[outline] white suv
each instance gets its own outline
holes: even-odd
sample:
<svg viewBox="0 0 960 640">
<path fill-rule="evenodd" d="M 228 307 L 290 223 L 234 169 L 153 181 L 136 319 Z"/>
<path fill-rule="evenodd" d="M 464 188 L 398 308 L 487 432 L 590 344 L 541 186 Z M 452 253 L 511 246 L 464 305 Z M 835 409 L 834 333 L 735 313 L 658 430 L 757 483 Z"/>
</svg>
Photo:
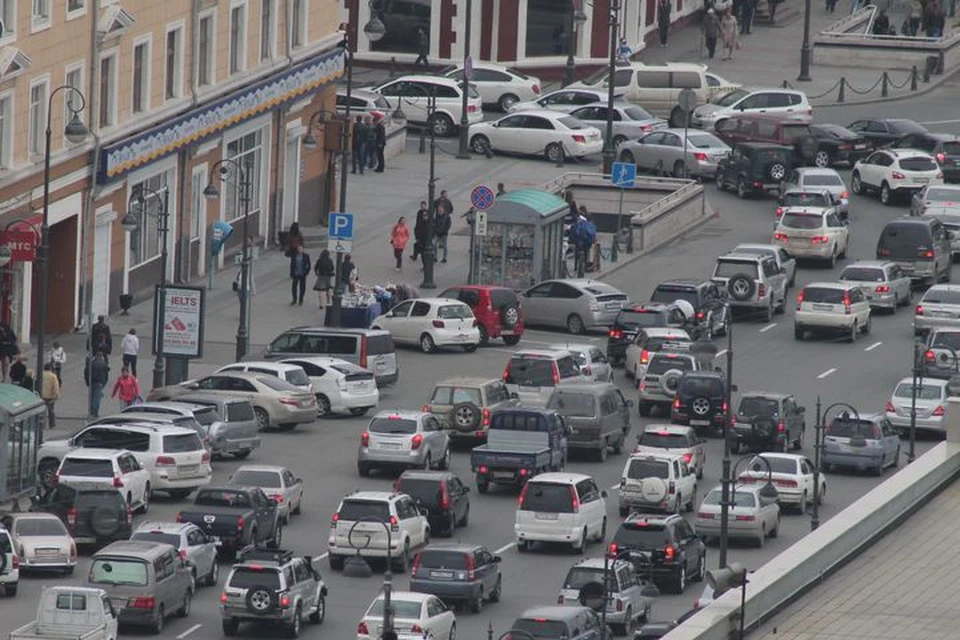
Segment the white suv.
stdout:
<svg viewBox="0 0 960 640">
<path fill-rule="evenodd" d="M 697 107 L 692 113 L 691 124 L 696 127 L 712 130 L 718 121 L 734 115 L 765 113 L 802 119 L 809 122 L 812 118 L 813 109 L 804 93 L 796 90 L 780 88 L 741 88 L 726 94 L 713 102 Z"/>
<path fill-rule="evenodd" d="M 436 136 L 451 136 L 460 124 L 462 111 L 462 94 L 460 84 L 455 79 L 429 75 L 407 75 L 389 81 L 373 89 L 389 101 L 393 109 L 399 108 L 405 115 L 408 122 L 423 126 L 428 122 L 427 105 L 432 96 L 436 97 L 435 104 L 436 110 L 430 123 Z M 468 88 L 467 117 L 469 124 L 480 123 L 483 119 L 481 96 L 471 84 Z"/>
<path fill-rule="evenodd" d="M 516 511 L 515 530 L 518 551 L 525 552 L 536 542 L 545 542 L 570 544 L 575 551 L 583 551 L 590 540 L 603 543 L 606 532 L 606 491 L 601 490 L 593 478 L 584 474 L 570 473 L 544 473 L 534 477 L 525 484 L 521 493 Z"/>
<path fill-rule="evenodd" d="M 847 335 L 850 342 L 854 342 L 859 335 L 869 333 L 871 327 L 870 314 L 870 304 L 856 283 L 846 282 L 815 282 L 807 284 L 799 294 L 795 316 L 794 331 L 796 340 L 803 340 L 808 331 L 821 330 L 836 332 Z"/>
<path fill-rule="evenodd" d="M 917 192 L 925 186 L 943 184 L 943 173 L 935 158 L 928 153 L 906 149 L 881 149 L 860 160 L 854 165 L 851 180 L 851 190 L 856 194 L 862 194 L 869 190 L 874 190 L 878 193 L 880 201 L 886 205 L 893 204 L 894 199 L 904 194 L 908 197 Z"/>
<path fill-rule="evenodd" d="M 132 452 L 114 449 L 85 448 L 71 451 L 65 455 L 54 477 L 56 482 L 63 482 L 73 487 L 84 486 L 99 488 L 115 488 L 123 494 L 130 508 L 145 514 L 148 509 L 151 487 L 151 479 L 150 472 L 143 468 Z"/>
<path fill-rule="evenodd" d="M 328 540 L 329 563 L 332 569 L 341 571 L 347 558 L 358 553 L 364 557 L 388 558 L 395 572 L 405 574 L 416 551 L 430 542 L 430 527 L 425 513 L 418 508 L 413 498 L 405 494 L 379 491 L 358 491 L 344 497 L 332 519 Z M 389 548 L 384 523 L 390 528 Z"/>
<path fill-rule="evenodd" d="M 705 440 L 696 433 L 694 427 L 682 425 L 666 424 L 648 424 L 644 429 L 643 433 L 637 437 L 637 445 L 634 450 L 634 454 L 660 454 L 681 455 L 684 460 L 695 472 L 697 478 L 702 479 L 706 460 Z"/>
<path fill-rule="evenodd" d="M 619 511 L 621 516 L 626 516 L 634 509 L 643 511 L 654 510 L 661 510 L 667 513 L 679 512 L 684 505 L 688 511 L 692 511 L 696 502 L 697 480 L 694 470 L 685 462 L 683 455 L 641 453 L 634 454 L 626 461 L 622 474 L 619 490 Z"/>
</svg>

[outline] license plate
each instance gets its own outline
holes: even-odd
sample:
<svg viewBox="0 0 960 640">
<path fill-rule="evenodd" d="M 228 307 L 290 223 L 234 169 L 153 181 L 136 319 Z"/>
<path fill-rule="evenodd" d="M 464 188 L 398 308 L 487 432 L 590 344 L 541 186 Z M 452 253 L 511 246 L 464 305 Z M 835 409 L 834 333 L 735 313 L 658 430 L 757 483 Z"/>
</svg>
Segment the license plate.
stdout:
<svg viewBox="0 0 960 640">
<path fill-rule="evenodd" d="M 50 556 L 55 556 L 59 554 L 59 550 L 50 548 L 42 548 L 36 550 L 37 556 L 49 557 Z"/>
<path fill-rule="evenodd" d="M 608 309 L 617 309 L 621 308 L 621 304 L 620 303 L 612 302 L 613 303 L 608 303 L 604 306 Z"/>
<path fill-rule="evenodd" d="M 552 521 L 554 520 L 558 520 L 558 514 L 554 513 L 536 513 L 534 517 L 538 520 L 548 520 Z"/>
<path fill-rule="evenodd" d="M 434 570 L 430 572 L 431 578 L 444 579 L 452 579 L 454 575 L 452 571 Z"/>
<path fill-rule="evenodd" d="M 823 311 L 833 311 L 833 305 L 827 304 L 813 304 L 813 309 Z"/>
<path fill-rule="evenodd" d="M 707 426 L 711 423 L 710 422 L 709 420 L 690 420 L 690 425 L 693 426 Z"/>
<path fill-rule="evenodd" d="M 402 444 L 396 443 L 380 443 L 379 448 L 391 450 L 397 450 L 401 449 Z"/>
<path fill-rule="evenodd" d="M 515 475 L 511 472 L 497 471 L 492 474 L 494 479 L 512 479 Z"/>
<path fill-rule="evenodd" d="M 465 334 L 457 334 L 456 339 L 459 342 L 463 342 L 467 340 L 468 338 L 469 337 Z"/>
<path fill-rule="evenodd" d="M 855 147 L 855 149 L 859 150 L 866 149 L 868 145 L 864 144 L 856 144 Z"/>
<path fill-rule="evenodd" d="M 199 465 L 182 465 L 178 467 L 178 471 L 180 475 L 185 475 L 194 474 L 199 472 Z"/>
<path fill-rule="evenodd" d="M 926 184 L 930 181 L 929 180 L 928 178 L 913 178 L 912 182 L 916 183 L 921 184 Z"/>
</svg>

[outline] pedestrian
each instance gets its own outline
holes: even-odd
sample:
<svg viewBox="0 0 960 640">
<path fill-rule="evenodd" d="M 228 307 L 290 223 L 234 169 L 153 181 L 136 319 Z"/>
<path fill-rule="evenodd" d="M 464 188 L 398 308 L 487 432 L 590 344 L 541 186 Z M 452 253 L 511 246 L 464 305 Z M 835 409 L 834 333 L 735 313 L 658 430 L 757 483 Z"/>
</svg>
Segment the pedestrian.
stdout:
<svg viewBox="0 0 960 640">
<path fill-rule="evenodd" d="M 630 63 L 630 56 L 633 54 L 632 49 L 627 42 L 626 37 L 621 37 L 617 49 L 617 64 L 626 65 Z"/>
<path fill-rule="evenodd" d="M 724 53 L 723 60 L 732 60 L 734 51 L 740 47 L 738 37 L 737 20 L 733 15 L 731 10 L 727 8 L 720 22 L 720 29 Z"/>
<path fill-rule="evenodd" d="M 705 42 L 709 59 L 715 58 L 716 47 L 720 31 L 720 23 L 713 8 L 707 10 L 704 22 L 704 34 Z"/>
<path fill-rule="evenodd" d="M 44 369 L 42 373 L 41 396 L 47 406 L 48 428 L 55 428 L 56 424 L 55 409 L 55 405 L 60 396 L 61 390 L 57 374 L 53 370 L 52 362 L 44 363 Z"/>
<path fill-rule="evenodd" d="M 926 9 L 924 19 L 924 30 L 928 38 L 938 38 L 942 35 L 945 24 L 945 13 L 941 8 L 939 3 L 935 0 L 926 4 Z"/>
<path fill-rule="evenodd" d="M 392 229 L 389 240 L 392 247 L 395 261 L 395 271 L 399 273 L 402 268 L 402 257 L 406 246 L 410 237 L 410 232 L 405 221 L 405 217 L 401 216 Z"/>
<path fill-rule="evenodd" d="M 880 9 L 874 20 L 872 31 L 874 35 L 888 35 L 890 30 L 890 23 L 888 15 L 884 9 Z"/>
<path fill-rule="evenodd" d="M 565 199 L 568 204 L 568 213 L 566 219 L 566 224 L 572 225 L 577 222 L 579 215 L 578 209 L 573 192 L 567 191 L 565 194 Z"/>
<path fill-rule="evenodd" d="M 121 342 L 122 365 L 130 369 L 134 376 L 137 376 L 137 366 L 140 343 L 137 335 L 136 328 L 132 328 L 124 336 Z"/>
<path fill-rule="evenodd" d="M 496 195 L 495 197 L 498 198 L 504 195 L 508 192 L 506 191 L 504 183 L 498 181 Z"/>
<path fill-rule="evenodd" d="M 140 390 L 137 378 L 133 376 L 128 367 L 123 367 L 120 375 L 114 385 L 111 394 L 111 398 L 119 397 L 122 407 L 126 408 L 139 402 L 140 398 Z"/>
<path fill-rule="evenodd" d="M 416 66 L 422 62 L 422 63 L 425 68 L 429 68 L 429 65 L 427 57 L 429 50 L 429 38 L 427 32 L 423 27 L 419 27 L 417 31 L 417 57 L 413 65 Z"/>
<path fill-rule="evenodd" d="M 671 24 L 672 0 L 658 0 L 657 7 L 657 16 L 660 44 L 661 48 L 666 48 L 668 44 L 669 29 Z"/>
<path fill-rule="evenodd" d="M 427 201 L 421 201 L 417 214 L 414 230 L 414 242 L 413 253 L 410 258 L 414 261 L 426 251 L 426 243 L 429 238 L 429 226 L 427 205 Z"/>
<path fill-rule="evenodd" d="M 376 129 L 371 115 L 368 114 L 363 117 L 364 129 L 363 133 L 364 137 L 364 153 L 368 169 L 375 169 L 376 165 Z"/>
<path fill-rule="evenodd" d="M 575 269 L 578 277 L 583 277 L 586 270 L 589 254 L 596 238 L 596 227 L 589 219 L 589 214 L 585 206 L 581 206 L 578 212 L 578 218 L 576 223 L 571 227 L 570 234 L 570 239 L 574 245 L 575 253 Z"/>
<path fill-rule="evenodd" d="M 375 119 L 374 130 L 375 153 L 376 165 L 375 172 L 384 172 L 385 168 L 385 157 L 384 157 L 386 142 L 386 128 L 384 122 L 384 118 L 380 117 Z"/>
<path fill-rule="evenodd" d="M 284 255 L 289 258 L 291 258 L 296 255 L 298 248 L 304 245 L 304 238 L 298 222 L 293 222 L 288 230 Z"/>
<path fill-rule="evenodd" d="M 289 275 L 291 279 L 291 288 L 292 300 L 291 305 L 297 305 L 302 306 L 306 287 L 306 278 L 311 272 L 311 261 L 309 256 L 305 251 L 302 244 L 297 248 L 296 253 L 290 259 Z"/>
<path fill-rule="evenodd" d="M 440 262 L 443 264 L 447 263 L 448 253 L 448 238 L 452 225 L 452 203 L 450 207 L 442 206 L 437 206 L 435 214 L 434 229 L 437 253 L 441 256 Z"/>
<path fill-rule="evenodd" d="M 740 24 L 740 34 L 751 34 L 752 24 L 756 9 L 757 4 L 757 0 L 742 0 L 741 5 L 741 12 L 739 20 Z"/>
<path fill-rule="evenodd" d="M 35 374 L 33 369 L 27 369 L 26 373 L 20 384 L 21 387 L 30 391 L 35 391 Z"/>
<path fill-rule="evenodd" d="M 342 291 L 345 289 L 354 292 L 356 287 L 356 283 L 358 279 L 358 271 L 356 266 L 352 259 L 352 255 L 348 253 L 344 257 L 341 266 L 340 280 L 339 285 Z"/>
<path fill-rule="evenodd" d="M 355 174 L 359 172 L 362 176 L 367 161 L 365 140 L 366 132 L 366 126 L 363 121 L 363 117 L 358 115 L 355 119 L 351 136 L 352 150 L 352 173 Z"/>
<path fill-rule="evenodd" d="M 830 13 L 834 13 L 836 8 L 837 0 L 826 0 L 825 5 L 826 11 Z"/>
<path fill-rule="evenodd" d="M 88 403 L 89 417 L 94 418 L 99 417 L 99 409 L 104 389 L 109 379 L 109 365 L 103 354 L 96 351 L 93 355 L 88 355 L 86 359 L 84 370 L 84 379 L 89 389 Z"/>
<path fill-rule="evenodd" d="M 320 310 L 324 308 L 324 303 L 331 304 L 331 283 L 335 273 L 335 266 L 328 250 L 323 249 L 314 266 L 314 272 L 316 276 L 316 280 L 313 289 L 318 292 L 319 306 Z"/>
<path fill-rule="evenodd" d="M 26 375 L 27 371 L 23 356 L 22 354 L 18 354 L 16 357 L 14 362 L 9 366 L 9 377 L 8 382 L 12 384 L 20 385 Z"/>
<path fill-rule="evenodd" d="M 62 369 L 67 359 L 67 355 L 65 350 L 58 341 L 54 341 L 47 360 L 51 365 L 51 369 L 58 381 L 60 387 L 62 387 Z"/>
<path fill-rule="evenodd" d="M 6 382 L 10 381 L 10 368 L 12 360 L 19 354 L 19 348 L 16 336 L 10 326 L 5 322 L 0 322 L 0 371 L 2 371 L 2 381 Z"/>
<path fill-rule="evenodd" d="M 98 321 L 91 328 L 90 340 L 91 344 L 87 346 L 94 352 L 97 352 L 103 355 L 105 359 L 109 359 L 109 356 L 112 352 L 112 335 L 110 327 L 105 321 L 105 315 L 98 315 Z"/>
<path fill-rule="evenodd" d="M 911 0 L 909 5 L 907 22 L 908 24 L 908 36 L 915 37 L 918 33 L 920 28 L 921 20 L 923 13 L 923 6 L 920 0 Z"/>
</svg>

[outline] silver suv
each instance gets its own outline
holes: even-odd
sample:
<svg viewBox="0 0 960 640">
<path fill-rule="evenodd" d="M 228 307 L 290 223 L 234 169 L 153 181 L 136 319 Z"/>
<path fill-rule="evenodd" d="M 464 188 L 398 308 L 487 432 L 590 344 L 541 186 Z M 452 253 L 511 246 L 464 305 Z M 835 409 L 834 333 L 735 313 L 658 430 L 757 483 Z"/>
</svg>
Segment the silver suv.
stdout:
<svg viewBox="0 0 960 640">
<path fill-rule="evenodd" d="M 788 284 L 786 271 L 778 265 L 776 259 L 771 256 L 743 253 L 730 253 L 717 258 L 712 279 L 715 283 L 726 288 L 729 293 L 728 304 L 733 308 L 749 308 L 762 319 L 767 322 L 771 321 L 774 313 L 781 313 L 785 310 Z"/>
<path fill-rule="evenodd" d="M 240 562 L 233 567 L 224 587 L 220 606 L 224 636 L 236 636 L 241 622 L 271 622 L 281 626 L 286 630 L 288 637 L 298 638 L 302 616 L 307 614 L 311 623 L 318 624 L 323 622 L 325 615 L 325 601 L 328 591 L 320 573 L 309 556 L 298 557 L 288 550 L 249 549 L 240 556 Z"/>
<path fill-rule="evenodd" d="M 688 345 L 669 345 L 669 349 L 655 353 L 638 384 L 638 411 L 641 416 L 649 416 L 652 407 L 661 407 L 668 415 L 684 372 L 698 371 L 703 368 L 702 362 L 689 351 Z"/>
</svg>

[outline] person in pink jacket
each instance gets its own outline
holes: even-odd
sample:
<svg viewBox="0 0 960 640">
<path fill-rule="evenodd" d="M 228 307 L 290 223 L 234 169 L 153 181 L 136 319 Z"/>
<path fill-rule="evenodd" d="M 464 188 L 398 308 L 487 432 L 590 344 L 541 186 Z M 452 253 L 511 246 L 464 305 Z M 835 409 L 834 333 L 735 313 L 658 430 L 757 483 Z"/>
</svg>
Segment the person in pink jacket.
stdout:
<svg viewBox="0 0 960 640">
<path fill-rule="evenodd" d="M 396 272 L 400 272 L 402 267 L 402 257 L 406 246 L 410 237 L 410 232 L 405 222 L 405 217 L 401 216 L 395 225 L 392 229 L 390 239 L 390 244 L 392 245 L 395 259 L 395 268 Z"/>
<path fill-rule="evenodd" d="M 140 389 L 137 379 L 130 372 L 129 367 L 123 367 L 120 375 L 115 384 L 111 393 L 111 399 L 119 396 L 122 406 L 125 408 L 130 406 L 137 402 L 140 396 Z"/>
</svg>

